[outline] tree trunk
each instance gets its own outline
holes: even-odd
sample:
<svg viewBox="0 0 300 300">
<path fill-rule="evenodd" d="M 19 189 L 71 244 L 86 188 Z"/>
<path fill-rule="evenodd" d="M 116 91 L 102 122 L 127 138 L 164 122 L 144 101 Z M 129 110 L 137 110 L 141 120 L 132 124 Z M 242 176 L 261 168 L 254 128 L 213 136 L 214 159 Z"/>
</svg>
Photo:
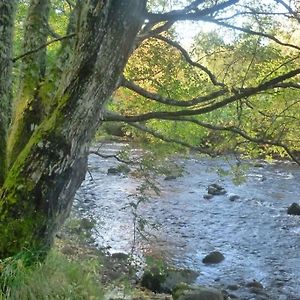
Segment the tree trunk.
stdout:
<svg viewBox="0 0 300 300">
<path fill-rule="evenodd" d="M 7 157 L 8 167 L 11 166 L 30 138 L 36 126 L 40 124 L 44 115 L 43 103 L 39 93 L 41 83 L 44 79 L 46 70 L 46 47 L 36 53 L 26 56 L 22 59 L 21 66 L 20 79 L 16 107 L 14 114 L 13 126 L 9 135 L 7 151 Z M 49 16 L 50 0 L 31 0 L 29 6 L 28 12 L 25 25 L 23 48 L 23 53 L 36 49 L 47 42 L 48 34 L 48 20 Z"/>
<path fill-rule="evenodd" d="M 51 115 L 45 119 L 35 131 L 9 171 L 0 194 L 0 257 L 12 255 L 24 248 L 32 250 L 46 250 L 51 244 L 54 232 L 64 220 L 69 213 L 74 194 L 84 178 L 86 169 L 88 147 L 101 118 L 102 107 L 115 89 L 133 46 L 137 34 L 142 24 L 146 0 L 113 0 L 101 1 L 92 0 L 87 2 L 81 12 L 78 28 L 79 39 L 71 63 L 64 73 L 57 94 L 58 105 Z"/>
<path fill-rule="evenodd" d="M 16 6 L 16 1 L 12 0 L 0 0 L 0 138 L 0 187 L 4 180 L 5 175 L 6 171 L 6 142 L 8 125 L 10 120 L 11 112 L 12 93 L 11 84 L 12 60 L 12 38 L 14 22 L 14 18 Z"/>
</svg>

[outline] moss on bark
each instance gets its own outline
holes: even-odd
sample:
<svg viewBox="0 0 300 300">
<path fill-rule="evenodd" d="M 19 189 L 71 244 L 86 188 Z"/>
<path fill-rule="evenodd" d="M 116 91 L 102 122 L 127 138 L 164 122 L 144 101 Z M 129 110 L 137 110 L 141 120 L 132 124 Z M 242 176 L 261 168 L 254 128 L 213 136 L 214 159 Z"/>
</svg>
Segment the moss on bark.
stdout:
<svg viewBox="0 0 300 300">
<path fill-rule="evenodd" d="M 86 170 L 88 147 L 101 119 L 102 106 L 115 90 L 120 76 L 131 52 L 137 33 L 141 26 L 143 21 L 140 17 L 144 11 L 146 1 L 136 0 L 113 0 L 104 2 L 102 8 L 98 10 L 98 1 L 94 1 L 85 16 L 86 25 L 82 30 L 82 39 L 78 41 L 77 47 L 72 60 L 72 68 L 66 71 L 62 77 L 60 86 L 57 92 L 58 105 L 51 115 L 44 119 L 32 135 L 16 159 L 7 176 L 0 195 L 0 224 L 7 224 L 8 231 L 0 233 L 0 239 L 6 243 L 0 243 L 0 253 L 2 257 L 13 254 L 25 247 L 29 249 L 44 249 L 48 247 L 58 226 L 63 222 L 70 210 L 75 193 L 85 176 Z"/>
<path fill-rule="evenodd" d="M 0 0 L 0 187 L 3 182 L 5 177 L 6 169 L 6 142 L 8 126 L 10 120 L 11 114 L 12 91 L 11 84 L 12 62 L 11 60 L 12 56 L 12 43 L 13 29 L 14 19 L 16 7 L 16 0 L 8 1 Z"/>
</svg>

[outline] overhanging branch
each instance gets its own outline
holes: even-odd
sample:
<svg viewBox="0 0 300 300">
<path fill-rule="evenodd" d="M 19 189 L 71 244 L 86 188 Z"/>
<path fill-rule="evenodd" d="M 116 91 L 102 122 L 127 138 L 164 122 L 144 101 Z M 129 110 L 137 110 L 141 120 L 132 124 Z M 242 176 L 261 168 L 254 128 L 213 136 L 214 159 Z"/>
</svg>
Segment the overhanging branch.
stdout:
<svg viewBox="0 0 300 300">
<path fill-rule="evenodd" d="M 177 138 L 171 138 L 164 135 L 144 125 L 136 123 L 129 123 L 127 124 L 139 130 L 147 133 L 151 135 L 156 138 L 168 143 L 172 143 L 177 144 L 192 150 L 211 156 L 213 156 L 213 153 L 202 147 L 200 147 L 194 146 Z"/>
<path fill-rule="evenodd" d="M 274 146 L 282 148 L 293 161 L 300 165 L 300 161 L 287 145 L 279 141 L 276 141 L 264 138 L 259 138 L 251 136 L 251 135 L 239 128 L 234 126 L 224 126 L 207 123 L 194 118 L 186 117 L 172 117 L 168 118 L 169 121 L 186 122 L 192 123 L 203 128 L 214 131 L 218 131 L 229 132 L 241 137 L 247 141 L 257 144 L 263 145 Z M 188 144 L 177 139 L 170 138 L 163 135 L 154 130 L 149 128 L 144 125 L 137 124 L 133 122 L 129 122 L 124 119 L 121 115 L 109 113 L 113 117 L 119 121 L 121 120 L 126 122 L 130 125 L 134 127 L 150 134 L 158 138 L 167 142 L 177 143 L 181 145 L 201 152 L 206 154 L 213 155 L 210 151 L 201 147 L 196 147 Z"/>
<path fill-rule="evenodd" d="M 174 21 L 187 20 L 200 20 L 204 17 L 208 15 L 211 15 L 217 12 L 225 9 L 228 7 L 238 3 L 240 1 L 238 0 L 231 0 L 227 1 L 224 1 L 226 2 L 216 4 L 208 8 L 198 9 L 197 6 L 205 1 L 200 1 L 197 3 L 199 1 L 194 1 L 190 6 L 189 10 L 193 10 L 196 12 L 191 13 L 187 13 L 187 8 L 185 8 L 181 10 L 177 10 L 166 13 L 154 14 L 156 13 L 150 13 L 145 17 L 148 19 L 152 22 Z M 194 6 L 192 5 L 195 4 Z"/>
<path fill-rule="evenodd" d="M 235 91 L 234 95 L 232 95 L 222 100 L 200 108 L 199 109 L 181 110 L 173 112 L 167 111 L 150 112 L 136 116 L 124 116 L 118 121 L 131 122 L 139 122 L 157 118 L 162 119 L 168 120 L 174 117 L 189 116 L 198 115 L 208 113 L 226 106 L 238 100 L 250 97 L 259 93 L 265 91 L 275 88 L 284 81 L 293 77 L 300 74 L 300 67 L 287 73 L 276 77 L 257 86 L 240 89 Z M 115 116 L 107 114 L 103 118 L 108 121 L 115 120 Z"/>
<path fill-rule="evenodd" d="M 292 49 L 300 50 L 300 47 L 296 45 L 288 43 L 283 42 L 274 36 L 273 35 L 258 31 L 257 31 L 250 29 L 229 24 L 230 23 L 223 22 L 219 20 L 214 19 L 209 17 L 205 17 L 201 20 L 203 21 L 216 24 L 220 26 L 221 26 L 235 30 L 236 30 L 252 35 L 260 36 L 271 40 L 282 46 L 287 47 L 294 48 Z"/>
<path fill-rule="evenodd" d="M 121 86 L 125 87 L 144 97 L 155 101 L 164 104 L 173 106 L 184 107 L 188 107 L 196 105 L 201 103 L 205 103 L 208 101 L 216 99 L 221 96 L 226 94 L 227 90 L 220 90 L 216 91 L 204 96 L 196 97 L 190 100 L 178 100 L 166 97 L 164 97 L 158 94 L 150 92 L 141 87 L 133 82 L 129 81 L 123 77 L 122 81 L 121 82 Z"/>
</svg>

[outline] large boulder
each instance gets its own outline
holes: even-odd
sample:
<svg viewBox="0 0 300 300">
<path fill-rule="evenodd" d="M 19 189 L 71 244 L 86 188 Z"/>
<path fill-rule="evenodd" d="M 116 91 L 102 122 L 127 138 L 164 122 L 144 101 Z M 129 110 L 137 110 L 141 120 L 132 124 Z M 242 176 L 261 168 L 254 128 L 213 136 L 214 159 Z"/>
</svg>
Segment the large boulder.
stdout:
<svg viewBox="0 0 300 300">
<path fill-rule="evenodd" d="M 181 284 L 177 286 L 174 290 L 172 294 L 174 300 L 224 300 L 224 297 L 221 291 L 213 288 L 198 286 L 190 286 Z"/>
<path fill-rule="evenodd" d="M 287 212 L 290 215 L 300 215 L 300 205 L 296 203 L 292 203 L 288 209 Z"/>
</svg>

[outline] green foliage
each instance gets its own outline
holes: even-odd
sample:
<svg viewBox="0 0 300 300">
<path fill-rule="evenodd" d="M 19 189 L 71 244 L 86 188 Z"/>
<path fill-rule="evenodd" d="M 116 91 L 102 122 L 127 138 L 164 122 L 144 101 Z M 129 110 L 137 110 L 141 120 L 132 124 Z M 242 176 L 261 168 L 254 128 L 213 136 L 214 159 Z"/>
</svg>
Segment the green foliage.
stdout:
<svg viewBox="0 0 300 300">
<path fill-rule="evenodd" d="M 99 299 L 103 299 L 103 291 L 99 279 L 99 262 L 95 259 L 79 261 L 71 261 L 61 254 L 54 251 L 52 251 L 43 263 L 37 263 L 30 267 L 27 266 L 28 254 L 26 252 L 0 262 L 0 299 L 7 300 L 17 300 L 21 299 L 28 300 L 67 299 Z"/>
</svg>

